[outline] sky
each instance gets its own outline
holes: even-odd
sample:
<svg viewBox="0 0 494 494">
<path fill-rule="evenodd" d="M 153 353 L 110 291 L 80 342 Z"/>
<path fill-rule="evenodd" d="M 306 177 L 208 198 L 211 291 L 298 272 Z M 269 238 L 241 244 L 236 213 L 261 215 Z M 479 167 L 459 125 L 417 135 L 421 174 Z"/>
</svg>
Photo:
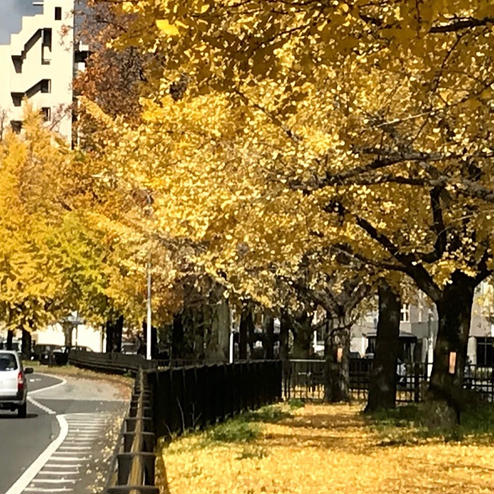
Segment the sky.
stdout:
<svg viewBox="0 0 494 494">
<path fill-rule="evenodd" d="M 41 8 L 32 6 L 33 0 L 0 0 L 0 44 L 8 44 L 10 41 L 10 35 L 20 31 L 21 25 L 21 18 L 25 15 L 32 15 L 41 12 Z"/>
</svg>

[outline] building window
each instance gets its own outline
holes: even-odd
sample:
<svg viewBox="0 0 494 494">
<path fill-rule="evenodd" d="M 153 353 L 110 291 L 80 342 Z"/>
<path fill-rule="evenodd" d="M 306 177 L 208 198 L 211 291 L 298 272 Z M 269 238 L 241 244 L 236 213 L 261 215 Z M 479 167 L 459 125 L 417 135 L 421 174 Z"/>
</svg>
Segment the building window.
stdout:
<svg viewBox="0 0 494 494">
<path fill-rule="evenodd" d="M 40 84 L 40 89 L 42 93 L 50 93 L 51 91 L 51 80 L 47 79 L 43 80 L 42 80 Z"/>
<path fill-rule="evenodd" d="M 11 127 L 13 132 L 17 134 L 18 134 L 21 132 L 22 128 L 22 122 L 20 121 L 11 121 Z"/>
<path fill-rule="evenodd" d="M 15 72 L 18 73 L 22 73 L 22 64 L 23 62 L 22 57 L 18 56 L 12 56 L 12 60 L 14 65 Z"/>
<path fill-rule="evenodd" d="M 62 18 L 62 11 L 61 7 L 55 7 L 55 20 L 61 20 Z"/>
<path fill-rule="evenodd" d="M 51 120 L 51 108 L 49 107 L 42 107 L 41 112 L 42 115 L 45 122 L 47 122 Z"/>
<path fill-rule="evenodd" d="M 375 353 L 376 341 L 376 337 L 368 337 L 368 344 L 365 352 L 366 354 L 366 355 Z"/>
<path fill-rule="evenodd" d="M 402 304 L 401 310 L 400 313 L 400 321 L 403 322 L 409 322 L 410 320 L 410 305 L 408 304 Z"/>
<path fill-rule="evenodd" d="M 46 65 L 50 64 L 51 59 L 52 39 L 52 29 L 47 28 L 43 30 L 42 56 L 42 65 Z"/>
<path fill-rule="evenodd" d="M 43 29 L 43 45 L 47 46 L 51 48 L 52 44 L 52 29 L 50 28 L 47 28 Z"/>
<path fill-rule="evenodd" d="M 22 99 L 24 95 L 23 93 L 11 93 L 12 100 L 15 107 L 20 107 L 22 103 Z"/>
<path fill-rule="evenodd" d="M 477 349 L 477 366 L 486 367 L 494 367 L 494 337 L 476 337 Z"/>
</svg>

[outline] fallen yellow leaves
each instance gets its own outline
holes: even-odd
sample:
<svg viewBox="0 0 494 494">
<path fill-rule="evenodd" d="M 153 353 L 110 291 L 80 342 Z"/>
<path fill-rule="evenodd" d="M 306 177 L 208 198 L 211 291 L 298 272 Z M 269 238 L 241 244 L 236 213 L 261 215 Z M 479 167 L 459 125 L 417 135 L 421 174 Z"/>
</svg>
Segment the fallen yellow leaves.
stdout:
<svg viewBox="0 0 494 494">
<path fill-rule="evenodd" d="M 461 443 L 427 442 L 418 445 L 380 446 L 381 440 L 360 414 L 360 407 L 356 405 L 307 405 L 293 413 L 292 417 L 273 423 L 263 423 L 261 438 L 249 443 L 221 443 L 207 442 L 205 432 L 178 439 L 162 450 L 168 485 L 161 491 L 172 494 L 216 494 L 305 493 L 309 494 L 326 493 L 385 494 L 390 493 L 411 494 L 415 493 L 480 494 L 491 494 L 494 478 L 494 449 L 485 445 L 468 445 Z"/>
</svg>

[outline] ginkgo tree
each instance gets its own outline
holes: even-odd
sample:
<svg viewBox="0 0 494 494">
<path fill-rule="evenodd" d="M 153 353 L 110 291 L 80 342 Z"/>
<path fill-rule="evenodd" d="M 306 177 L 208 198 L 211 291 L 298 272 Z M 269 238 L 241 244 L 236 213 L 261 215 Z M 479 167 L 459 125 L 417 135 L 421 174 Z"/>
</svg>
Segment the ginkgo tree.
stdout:
<svg viewBox="0 0 494 494">
<path fill-rule="evenodd" d="M 357 258 L 379 268 L 404 272 L 436 303 L 440 320 L 431 387 L 437 395 L 455 403 L 461 385 L 474 286 L 492 273 L 492 236 L 490 210 L 492 198 L 492 32 L 491 1 L 427 3 L 386 1 L 376 5 L 365 2 L 209 2 L 192 0 L 183 2 L 142 0 L 117 4 L 134 19 L 125 33 L 114 41 L 114 46 L 135 46 L 143 52 L 156 54 L 149 65 L 141 125 L 133 128 L 124 122 L 117 123 L 122 129 L 107 158 L 120 167 L 120 173 L 152 190 L 159 231 L 207 245 L 202 262 L 242 284 L 264 287 L 266 304 L 274 275 L 266 266 L 289 273 L 295 271 L 304 253 L 321 244 L 335 244 Z M 241 261 L 260 266 L 255 276 L 246 277 L 234 267 Z M 454 372 L 448 372 L 452 355 L 457 358 Z"/>
<path fill-rule="evenodd" d="M 25 117 L 21 136 L 9 131 L 0 142 L 0 178 L 2 182 L 0 231 L 2 239 L 0 250 L 0 320 L 10 332 L 19 329 L 30 332 L 43 329 L 49 324 L 63 321 L 75 309 L 88 321 L 94 324 L 101 324 L 117 310 L 125 314 L 131 320 L 142 319 L 142 300 L 145 296 L 145 276 L 135 270 L 130 260 L 140 254 L 142 244 L 135 241 L 135 234 L 122 243 L 120 239 L 128 233 L 124 228 L 110 228 L 108 217 L 101 214 L 110 197 L 116 205 L 116 194 L 112 194 L 109 185 L 97 178 L 97 172 L 82 153 L 70 151 L 63 139 L 43 127 L 40 115 L 28 109 Z"/>
<path fill-rule="evenodd" d="M 1 253 L 2 264 L 1 275 L 0 306 L 3 320 L 9 329 L 18 328 L 29 330 L 41 324 L 52 322 L 59 308 L 54 302 L 59 291 L 64 289 L 60 266 L 56 257 L 51 254 L 50 238 L 57 225 L 63 209 L 60 202 L 53 202 L 65 185 L 61 179 L 69 158 L 62 148 L 52 147 L 46 132 L 41 130 L 39 118 L 31 114 L 25 121 L 25 140 L 9 132 L 0 143 L 0 168 L 2 187 L 0 202 L 1 215 L 0 226 L 2 240 Z"/>
</svg>

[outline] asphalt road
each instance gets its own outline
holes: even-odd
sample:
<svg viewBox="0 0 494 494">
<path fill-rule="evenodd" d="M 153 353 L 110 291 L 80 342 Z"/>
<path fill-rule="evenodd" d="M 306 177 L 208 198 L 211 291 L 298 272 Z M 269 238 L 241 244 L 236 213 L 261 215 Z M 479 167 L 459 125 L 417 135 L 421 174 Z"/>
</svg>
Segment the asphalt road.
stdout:
<svg viewBox="0 0 494 494">
<path fill-rule="evenodd" d="M 91 490 L 89 484 L 94 488 L 94 479 L 88 477 L 87 473 L 95 464 L 104 462 L 104 455 L 108 456 L 115 438 L 109 437 L 108 431 L 117 424 L 125 411 L 127 403 L 120 390 L 116 390 L 112 384 L 104 381 L 70 378 L 64 379 L 35 373 L 28 376 L 28 413 L 25 419 L 18 418 L 16 412 L 0 410 L 0 494 L 6 494 L 23 474 L 40 456 L 53 441 L 60 437 L 63 441 L 49 459 L 47 465 L 59 465 L 59 469 L 48 466 L 41 470 L 23 490 L 14 489 L 12 493 L 38 493 L 75 492 L 80 493 Z M 66 425 L 65 435 L 60 433 L 60 416 Z"/>
</svg>

